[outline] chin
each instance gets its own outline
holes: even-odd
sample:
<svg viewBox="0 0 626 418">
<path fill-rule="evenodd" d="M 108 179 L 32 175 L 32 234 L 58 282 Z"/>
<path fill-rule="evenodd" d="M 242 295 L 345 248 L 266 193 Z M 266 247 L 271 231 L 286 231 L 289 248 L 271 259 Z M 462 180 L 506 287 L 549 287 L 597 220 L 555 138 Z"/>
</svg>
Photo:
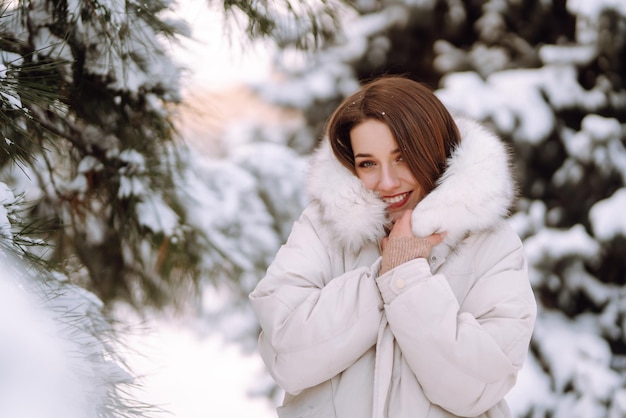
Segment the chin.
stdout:
<svg viewBox="0 0 626 418">
<path fill-rule="evenodd" d="M 395 223 L 401 216 L 403 212 L 404 211 L 399 211 L 395 212 L 390 212 L 389 214 L 389 218 L 390 218 L 392 223 Z"/>
</svg>

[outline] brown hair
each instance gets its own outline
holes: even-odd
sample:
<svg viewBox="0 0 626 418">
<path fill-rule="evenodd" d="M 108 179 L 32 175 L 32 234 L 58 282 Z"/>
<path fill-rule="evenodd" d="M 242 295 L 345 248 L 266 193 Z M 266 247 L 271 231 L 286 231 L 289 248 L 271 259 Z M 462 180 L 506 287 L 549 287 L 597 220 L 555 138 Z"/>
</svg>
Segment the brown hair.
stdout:
<svg viewBox="0 0 626 418">
<path fill-rule="evenodd" d="M 420 83 L 400 76 L 385 76 L 363 85 L 361 89 L 343 101 L 329 119 L 326 130 L 335 156 L 345 167 L 355 173 L 354 158 L 350 137 L 351 130 L 365 120 L 374 119 L 385 123 L 390 129 L 404 158 L 417 181 L 427 194 L 435 187 L 437 180 L 445 169 L 447 159 L 460 141 L 460 134 L 451 114 L 434 94 L 431 89 Z"/>
</svg>

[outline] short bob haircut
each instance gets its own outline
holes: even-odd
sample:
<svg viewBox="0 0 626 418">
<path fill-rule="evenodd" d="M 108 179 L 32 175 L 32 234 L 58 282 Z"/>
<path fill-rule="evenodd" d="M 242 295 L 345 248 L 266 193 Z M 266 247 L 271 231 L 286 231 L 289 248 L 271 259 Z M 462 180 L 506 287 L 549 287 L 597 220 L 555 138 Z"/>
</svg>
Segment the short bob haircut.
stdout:
<svg viewBox="0 0 626 418">
<path fill-rule="evenodd" d="M 438 179 L 445 169 L 447 160 L 460 141 L 460 134 L 451 114 L 429 88 L 420 83 L 401 76 L 384 76 L 364 85 L 355 93 L 343 101 L 328 120 L 326 132 L 335 156 L 345 167 L 355 174 L 354 159 L 350 136 L 351 130 L 364 121 L 373 119 L 383 122 L 389 127 L 401 153 L 414 177 L 426 194 L 433 190 Z"/>
</svg>

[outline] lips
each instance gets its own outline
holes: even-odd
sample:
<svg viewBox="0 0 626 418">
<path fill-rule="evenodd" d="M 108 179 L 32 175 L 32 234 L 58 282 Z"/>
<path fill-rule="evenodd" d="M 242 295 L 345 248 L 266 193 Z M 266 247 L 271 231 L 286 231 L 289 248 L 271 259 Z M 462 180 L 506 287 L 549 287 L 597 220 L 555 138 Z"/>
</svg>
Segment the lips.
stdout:
<svg viewBox="0 0 626 418">
<path fill-rule="evenodd" d="M 390 210 L 396 209 L 402 207 L 408 200 L 412 192 L 412 191 L 403 193 L 392 196 L 384 197 L 382 199 L 388 206 L 386 207 Z"/>
</svg>

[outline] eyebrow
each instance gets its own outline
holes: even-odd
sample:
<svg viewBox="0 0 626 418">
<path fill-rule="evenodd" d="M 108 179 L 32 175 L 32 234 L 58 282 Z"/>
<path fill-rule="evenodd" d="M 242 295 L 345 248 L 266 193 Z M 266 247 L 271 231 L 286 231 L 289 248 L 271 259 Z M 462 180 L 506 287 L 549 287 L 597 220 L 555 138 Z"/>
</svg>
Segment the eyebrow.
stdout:
<svg viewBox="0 0 626 418">
<path fill-rule="evenodd" d="M 355 160 L 357 158 L 371 158 L 372 156 L 372 154 L 362 153 L 358 153 L 360 154 L 355 154 L 354 156 Z M 390 152 L 391 155 L 398 154 L 401 152 L 399 148 L 398 148 Z"/>
</svg>

